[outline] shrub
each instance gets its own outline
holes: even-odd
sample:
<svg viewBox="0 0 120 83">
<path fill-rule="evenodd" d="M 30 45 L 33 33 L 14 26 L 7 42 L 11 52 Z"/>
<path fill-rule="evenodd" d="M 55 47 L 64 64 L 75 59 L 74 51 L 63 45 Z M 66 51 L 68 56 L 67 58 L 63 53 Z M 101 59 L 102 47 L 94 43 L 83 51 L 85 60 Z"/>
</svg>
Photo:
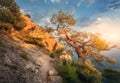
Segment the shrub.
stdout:
<svg viewBox="0 0 120 83">
<path fill-rule="evenodd" d="M 81 83 L 79 79 L 78 78 L 76 71 L 76 67 L 75 67 L 69 63 L 65 63 L 63 60 L 64 65 L 60 65 L 56 67 L 58 68 L 56 68 L 59 73 L 63 79 L 63 83 Z"/>
<path fill-rule="evenodd" d="M 55 54 L 53 53 L 51 53 L 50 56 L 51 58 L 55 58 Z"/>
<path fill-rule="evenodd" d="M 81 65 L 77 65 L 76 68 L 77 66 L 77 73 L 80 80 L 84 83 L 102 83 L 102 77 L 101 72 L 98 71 L 94 66 L 93 64 L 92 66 L 92 63 L 88 61 L 86 61 L 85 64 Z"/>
<path fill-rule="evenodd" d="M 45 47 L 45 45 L 42 40 L 41 38 L 32 38 L 30 37 L 26 40 L 24 41 L 27 43 L 34 44 L 40 47 Z"/>
<path fill-rule="evenodd" d="M 17 30 L 21 30 L 26 26 L 26 22 L 24 21 L 19 21 L 15 23 L 15 29 Z"/>
<path fill-rule="evenodd" d="M 79 65 L 77 61 L 77 63 L 71 63 L 64 60 L 63 59 L 62 64 L 58 65 L 57 68 L 56 68 L 59 73 L 63 79 L 63 83 L 102 83 L 102 79 L 101 75 L 94 70 L 94 68 L 92 69 L 88 68 L 88 66 L 84 65 Z"/>
<path fill-rule="evenodd" d="M 63 54 L 64 48 L 59 48 L 61 49 L 53 50 L 53 51 L 50 55 L 51 59 L 52 58 L 58 57 Z"/>
<path fill-rule="evenodd" d="M 109 69 L 105 69 L 103 73 L 104 78 L 106 78 L 106 80 L 103 80 L 106 81 L 107 79 L 108 82 L 106 83 L 120 83 L 120 70 L 113 69 L 107 68 Z"/>
<path fill-rule="evenodd" d="M 15 0 L 0 0 L 0 4 L 3 9 L 4 7 L 11 11 L 11 12 L 15 13 L 19 12 L 19 8 L 16 3 Z"/>
<path fill-rule="evenodd" d="M 13 15 L 10 11 L 6 9 L 0 8 L 0 21 L 4 23 L 9 23 L 14 24 L 15 23 L 15 19 Z"/>
<path fill-rule="evenodd" d="M 9 23 L 2 23 L 0 27 L 0 30 L 4 30 L 10 33 L 11 33 L 12 29 L 13 29 L 13 25 Z"/>
<path fill-rule="evenodd" d="M 26 52 L 24 52 L 20 54 L 20 57 L 26 60 L 29 60 L 28 55 Z"/>
<path fill-rule="evenodd" d="M 51 53 L 50 56 L 51 58 L 55 58 L 55 54 L 53 53 Z"/>
<path fill-rule="evenodd" d="M 25 16 L 28 16 L 26 17 L 31 18 L 30 14 L 25 14 Z"/>
<path fill-rule="evenodd" d="M 46 27 L 45 31 L 46 29 L 46 32 L 50 33 L 54 31 L 54 29 L 50 27 Z"/>
<path fill-rule="evenodd" d="M 63 48 L 61 48 L 54 51 L 54 52 L 59 58 L 60 54 L 61 56 L 62 54 L 65 49 Z"/>
</svg>

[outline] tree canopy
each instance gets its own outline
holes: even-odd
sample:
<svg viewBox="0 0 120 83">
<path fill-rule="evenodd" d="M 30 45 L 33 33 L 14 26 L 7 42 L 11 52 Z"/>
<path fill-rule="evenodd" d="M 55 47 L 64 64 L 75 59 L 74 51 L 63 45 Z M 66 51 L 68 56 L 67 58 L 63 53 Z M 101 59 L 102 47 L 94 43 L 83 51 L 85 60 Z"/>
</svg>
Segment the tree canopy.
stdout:
<svg viewBox="0 0 120 83">
<path fill-rule="evenodd" d="M 57 26 L 57 28 L 62 28 L 66 26 L 73 25 L 77 22 L 76 21 L 72 16 L 67 14 L 62 11 L 57 12 L 59 13 L 53 14 L 53 15 L 50 21 L 51 21 L 52 24 L 56 24 Z"/>
</svg>

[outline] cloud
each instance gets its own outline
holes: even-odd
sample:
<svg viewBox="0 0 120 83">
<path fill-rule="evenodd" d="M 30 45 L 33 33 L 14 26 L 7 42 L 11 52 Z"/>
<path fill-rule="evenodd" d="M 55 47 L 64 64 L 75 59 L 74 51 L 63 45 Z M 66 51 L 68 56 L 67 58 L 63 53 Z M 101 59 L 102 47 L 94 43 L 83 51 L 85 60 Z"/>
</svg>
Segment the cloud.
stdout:
<svg viewBox="0 0 120 83">
<path fill-rule="evenodd" d="M 88 7 L 95 3 L 96 0 L 78 0 L 77 4 L 78 8 L 83 2 L 85 2 L 87 7 Z"/>
<path fill-rule="evenodd" d="M 78 8 L 80 5 L 84 0 L 79 0 L 77 4 Z"/>
<path fill-rule="evenodd" d="M 24 15 L 27 14 L 31 14 L 31 12 L 29 10 L 25 9 L 20 9 L 20 12 L 24 14 Z"/>
<path fill-rule="evenodd" d="M 20 12 L 24 14 L 26 14 L 26 11 L 22 9 L 20 9 Z"/>
<path fill-rule="evenodd" d="M 45 18 L 41 18 L 40 21 L 41 22 L 45 23 L 50 24 L 50 18 L 46 17 Z"/>
<path fill-rule="evenodd" d="M 52 3 L 58 3 L 62 0 L 51 0 Z"/>
<path fill-rule="evenodd" d="M 99 17 L 101 18 L 97 18 L 95 19 L 98 20 L 93 22 L 87 26 L 84 26 L 84 28 L 80 27 L 82 26 L 77 26 L 73 28 L 78 31 L 78 30 L 81 31 L 85 31 L 95 33 L 101 33 L 106 40 L 111 41 L 110 35 L 113 34 L 117 34 L 115 35 L 119 36 L 120 30 L 120 19 L 114 19 L 113 21 L 113 18 L 103 17 Z M 116 42 L 120 42 L 120 37 L 115 41 Z M 98 22 L 97 24 L 95 23 Z"/>
<path fill-rule="evenodd" d="M 87 6 L 88 7 L 95 3 L 96 0 L 87 0 L 86 4 Z"/>
<path fill-rule="evenodd" d="M 112 0 L 110 1 L 109 1 L 107 5 L 104 7 L 102 7 L 100 12 L 106 12 L 115 10 L 120 9 L 120 1 L 118 0 Z"/>
<path fill-rule="evenodd" d="M 50 18 L 45 15 L 46 14 L 41 14 L 37 15 L 39 14 L 36 15 L 32 14 L 31 18 L 32 18 L 34 22 L 38 24 L 38 25 L 45 26 L 50 24 Z"/>
<path fill-rule="evenodd" d="M 85 27 L 93 25 L 99 25 L 97 24 L 101 23 L 101 18 L 98 18 L 92 19 L 89 17 L 81 17 L 83 18 L 79 18 L 78 21 L 76 25 L 82 27 L 82 28 Z"/>
</svg>

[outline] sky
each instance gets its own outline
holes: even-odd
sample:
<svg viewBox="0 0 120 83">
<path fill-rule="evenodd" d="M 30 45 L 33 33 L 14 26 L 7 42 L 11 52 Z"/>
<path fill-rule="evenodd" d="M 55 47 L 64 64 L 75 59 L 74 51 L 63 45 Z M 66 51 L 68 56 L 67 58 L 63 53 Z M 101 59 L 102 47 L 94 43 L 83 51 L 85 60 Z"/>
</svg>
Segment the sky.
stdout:
<svg viewBox="0 0 120 83">
<path fill-rule="evenodd" d="M 101 33 L 103 37 L 104 38 L 109 41 L 113 43 L 114 44 L 119 44 L 120 46 L 120 0 L 15 0 L 16 2 L 19 6 L 22 13 L 26 14 L 30 14 L 32 20 L 39 25 L 44 26 L 52 26 L 51 22 L 50 24 L 50 19 L 54 13 L 56 13 L 61 10 L 71 15 L 76 19 L 77 23 L 73 26 L 70 26 L 74 29 L 78 31 L 84 31 L 96 33 Z M 108 53 L 111 55 L 119 55 L 119 59 L 120 57 L 120 50 L 115 50 Z M 119 60 L 120 62 L 120 59 Z"/>
<path fill-rule="evenodd" d="M 50 24 L 50 19 L 54 13 L 56 13 L 61 10 L 73 16 L 77 21 L 77 23 L 73 26 L 72 27 L 76 30 L 83 31 L 94 32 L 98 32 L 104 35 L 105 38 L 108 39 L 112 38 L 114 36 L 118 36 L 120 32 L 120 0 L 15 0 L 20 7 L 22 13 L 23 12 L 25 14 L 27 13 L 31 15 L 31 19 L 39 25 L 46 26 L 52 26 L 51 22 Z M 120 42 L 120 38 L 119 36 L 119 40 Z M 110 37 L 110 38 L 108 37 L 109 35 Z"/>
</svg>

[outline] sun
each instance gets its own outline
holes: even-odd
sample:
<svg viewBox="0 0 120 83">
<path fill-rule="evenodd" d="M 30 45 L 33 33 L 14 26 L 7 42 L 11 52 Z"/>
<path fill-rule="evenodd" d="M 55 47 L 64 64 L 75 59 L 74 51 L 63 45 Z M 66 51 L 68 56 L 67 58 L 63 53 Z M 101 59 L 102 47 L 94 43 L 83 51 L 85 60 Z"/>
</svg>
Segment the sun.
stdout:
<svg viewBox="0 0 120 83">
<path fill-rule="evenodd" d="M 116 34 L 110 34 L 110 36 L 109 36 L 111 40 L 117 40 L 118 39 L 118 35 Z"/>
<path fill-rule="evenodd" d="M 103 34 L 102 36 L 106 41 L 111 42 L 115 42 L 113 43 L 117 42 L 120 42 L 120 38 L 118 34 L 114 33 L 106 33 L 105 35 Z"/>
</svg>

